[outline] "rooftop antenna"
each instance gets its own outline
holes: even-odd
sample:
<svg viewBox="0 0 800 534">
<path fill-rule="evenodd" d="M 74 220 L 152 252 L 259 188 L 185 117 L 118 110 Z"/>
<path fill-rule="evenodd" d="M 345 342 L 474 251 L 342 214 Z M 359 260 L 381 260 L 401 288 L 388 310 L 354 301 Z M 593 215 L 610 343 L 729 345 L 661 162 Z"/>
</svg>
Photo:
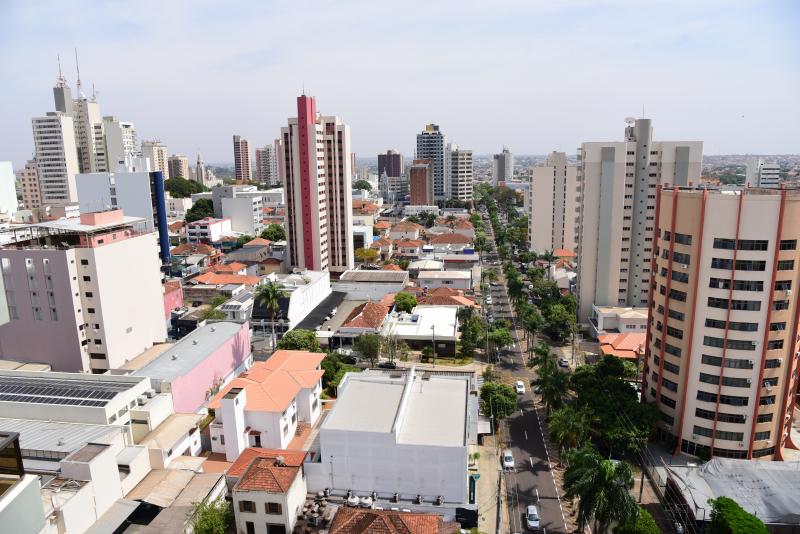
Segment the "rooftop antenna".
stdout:
<svg viewBox="0 0 800 534">
<path fill-rule="evenodd" d="M 77 88 L 78 92 L 82 97 L 82 86 L 80 76 L 79 63 L 78 58 L 77 47 L 75 47 L 75 58 L 76 62 L 77 80 Z"/>
<path fill-rule="evenodd" d="M 92 101 L 95 102 L 96 102 L 96 97 L 98 93 L 96 91 L 94 81 L 92 84 Z"/>
<path fill-rule="evenodd" d="M 302 95 L 305 96 L 305 91 L 304 80 L 302 83 Z"/>
</svg>

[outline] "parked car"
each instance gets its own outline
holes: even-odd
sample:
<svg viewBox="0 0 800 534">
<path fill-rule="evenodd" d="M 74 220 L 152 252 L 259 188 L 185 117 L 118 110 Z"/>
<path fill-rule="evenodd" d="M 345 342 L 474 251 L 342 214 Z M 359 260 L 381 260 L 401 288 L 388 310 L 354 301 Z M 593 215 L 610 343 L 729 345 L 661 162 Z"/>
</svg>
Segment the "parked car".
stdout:
<svg viewBox="0 0 800 534">
<path fill-rule="evenodd" d="M 359 357 L 351 354 L 350 355 L 346 355 L 341 357 L 341 361 L 346 364 L 352 365 L 356 365 L 359 363 L 360 359 Z"/>
<path fill-rule="evenodd" d="M 486 302 L 487 305 L 492 305 L 492 297 L 490 296 L 488 297 L 487 297 L 485 302 Z"/>
<path fill-rule="evenodd" d="M 505 469 L 514 470 L 515 464 L 512 452 L 510 449 L 505 449 L 502 454 L 501 459 L 502 464 L 502 468 Z"/>
<path fill-rule="evenodd" d="M 379 363 L 378 363 L 377 367 L 379 368 L 386 369 L 395 369 L 397 368 L 397 364 L 393 361 L 383 361 Z"/>
<path fill-rule="evenodd" d="M 499 287 L 500 285 L 500 283 L 498 282 L 491 282 L 490 285 L 492 287 Z"/>
<path fill-rule="evenodd" d="M 515 389 L 518 395 L 519 394 L 525 394 L 525 385 L 523 381 L 519 380 L 515 382 Z"/>
<path fill-rule="evenodd" d="M 533 531 L 540 531 L 540 521 L 537 507 L 534 505 L 528 505 L 526 511 L 526 525 L 528 530 Z"/>
<path fill-rule="evenodd" d="M 559 358 L 558 363 L 559 366 L 564 368 L 568 368 L 569 366 L 569 360 L 563 357 L 561 358 Z"/>
</svg>

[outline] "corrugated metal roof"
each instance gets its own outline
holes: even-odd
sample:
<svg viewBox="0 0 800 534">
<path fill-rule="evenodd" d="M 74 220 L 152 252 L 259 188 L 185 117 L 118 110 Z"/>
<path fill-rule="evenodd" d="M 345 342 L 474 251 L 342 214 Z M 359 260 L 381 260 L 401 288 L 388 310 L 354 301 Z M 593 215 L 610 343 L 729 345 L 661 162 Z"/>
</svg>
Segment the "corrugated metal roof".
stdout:
<svg viewBox="0 0 800 534">
<path fill-rule="evenodd" d="M 0 418 L 0 431 L 14 431 L 20 434 L 20 448 L 24 451 L 44 451 L 58 453 L 69 454 L 90 442 L 110 442 L 125 429 L 119 426 L 32 420 Z"/>
</svg>

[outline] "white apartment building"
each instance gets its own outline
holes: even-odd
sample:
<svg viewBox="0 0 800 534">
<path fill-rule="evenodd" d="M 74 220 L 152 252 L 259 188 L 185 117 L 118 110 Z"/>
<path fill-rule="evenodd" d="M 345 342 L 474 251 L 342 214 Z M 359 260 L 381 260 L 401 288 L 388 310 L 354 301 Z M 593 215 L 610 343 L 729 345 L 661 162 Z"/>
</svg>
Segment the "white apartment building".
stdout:
<svg viewBox="0 0 800 534">
<path fill-rule="evenodd" d="M 576 166 L 567 164 L 566 153 L 554 151 L 548 155 L 544 166 L 531 168 L 530 187 L 526 193 L 528 197 L 529 235 L 531 250 L 541 252 L 559 249 L 576 250 L 576 234 L 578 223 L 579 189 Z"/>
<path fill-rule="evenodd" d="M 459 149 L 458 145 L 453 144 L 448 148 L 451 155 L 451 194 L 450 198 L 465 201 L 470 201 L 473 197 L 473 184 L 474 178 L 473 155 L 472 150 Z"/>
<path fill-rule="evenodd" d="M 647 306 L 651 276 L 648 259 L 652 256 L 657 184 L 689 185 L 699 183 L 702 161 L 702 141 L 653 141 L 651 119 L 629 119 L 623 142 L 585 142 L 579 150 L 577 175 L 581 190 L 577 236 L 579 321 L 589 321 L 593 304 L 601 306 Z"/>
<path fill-rule="evenodd" d="M 74 126 L 79 168 L 80 172 L 102 172 L 108 170 L 103 128 L 103 121 L 98 101 L 91 100 L 80 94 L 78 99 L 73 100 L 72 115 Z"/>
<path fill-rule="evenodd" d="M 349 128 L 339 117 L 317 115 L 315 98 L 304 95 L 297 98 L 298 116 L 289 119 L 288 126 L 281 129 L 284 150 L 280 153 L 280 172 L 286 195 L 287 211 L 287 237 L 290 255 L 290 265 L 311 270 L 326 270 L 341 272 L 352 268 L 354 264 L 352 225 L 352 163 Z"/>
<path fill-rule="evenodd" d="M 17 179 L 22 197 L 22 204 L 26 209 L 33 210 L 40 208 L 42 204 L 41 199 L 39 175 L 38 166 L 35 159 L 31 159 L 26 162 L 25 166 L 17 171 Z"/>
<path fill-rule="evenodd" d="M 223 236 L 232 234 L 232 230 L 231 219 L 227 218 L 217 219 L 208 217 L 186 224 L 186 238 L 189 243 L 196 243 L 200 242 L 209 243 L 217 241 Z"/>
<path fill-rule="evenodd" d="M 502 182 L 512 181 L 513 175 L 513 169 L 514 165 L 513 155 L 508 148 L 504 147 L 501 153 L 493 155 L 492 164 L 492 182 L 495 186 Z"/>
<path fill-rule="evenodd" d="M 61 112 L 48 112 L 46 116 L 33 118 L 32 123 L 36 163 L 38 169 L 41 204 L 68 204 L 77 200 L 77 193 L 75 183 L 75 176 L 79 171 L 79 167 L 73 119 Z"/>
<path fill-rule="evenodd" d="M 165 180 L 170 178 L 168 160 L 168 151 L 166 146 L 156 139 L 151 141 L 142 141 L 141 146 L 141 154 L 143 158 L 147 158 L 150 162 L 150 167 L 152 171 L 162 171 Z"/>
<path fill-rule="evenodd" d="M 746 163 L 746 172 L 745 185 L 752 187 L 767 187 L 776 188 L 780 186 L 780 166 L 776 163 L 770 163 L 759 157 L 748 157 Z"/>
<path fill-rule="evenodd" d="M 12 219 L 18 209 L 18 205 L 15 174 L 12 165 L 11 161 L 0 161 L 0 215 L 4 218 Z"/>
<path fill-rule="evenodd" d="M 232 230 L 247 235 L 258 236 L 264 228 L 263 220 L 264 216 L 263 212 L 265 191 L 258 190 L 256 186 L 230 185 L 212 188 L 211 196 L 216 217 L 230 219 Z"/>
<path fill-rule="evenodd" d="M 112 172 L 118 170 L 118 166 L 126 166 L 132 159 L 136 157 L 138 152 L 137 145 L 136 129 L 132 122 L 123 122 L 112 116 L 103 117 L 103 128 L 105 140 L 105 148 L 108 165 L 107 170 Z"/>
<path fill-rule="evenodd" d="M 255 149 L 255 180 L 262 183 L 271 184 L 278 181 L 278 176 L 272 173 L 277 169 L 275 147 L 272 145 L 268 145 Z"/>
<path fill-rule="evenodd" d="M 449 153 L 449 146 L 444 135 L 436 124 L 428 124 L 422 132 L 416 136 L 416 159 L 429 159 L 433 165 L 434 200 L 447 199 L 451 197 L 451 190 L 452 180 L 451 167 L 452 159 Z"/>
<path fill-rule="evenodd" d="M 0 354 L 3 358 L 29 362 L 46 362 L 56 371 L 90 371 L 99 373 L 118 367 L 167 337 L 163 314 L 153 310 L 164 310 L 156 234 L 147 231 L 144 219 L 125 216 L 118 211 L 82 214 L 79 219 L 64 219 L 11 229 L 12 241 L 0 251 L 0 263 L 5 284 L 10 322 L 0 327 Z"/>
</svg>

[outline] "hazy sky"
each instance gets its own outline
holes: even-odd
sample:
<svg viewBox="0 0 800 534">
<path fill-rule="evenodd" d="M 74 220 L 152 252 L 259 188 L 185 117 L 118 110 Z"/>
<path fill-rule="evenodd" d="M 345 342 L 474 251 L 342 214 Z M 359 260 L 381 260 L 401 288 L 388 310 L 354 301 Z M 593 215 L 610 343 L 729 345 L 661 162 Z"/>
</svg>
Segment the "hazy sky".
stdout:
<svg viewBox="0 0 800 534">
<path fill-rule="evenodd" d="M 53 110 L 52 88 L 57 75 L 56 55 L 61 54 L 64 72 L 73 88 L 76 79 L 73 47 L 78 46 L 83 85 L 89 93 L 94 82 L 103 113 L 136 123 L 140 139 L 160 138 L 172 151 L 195 157 L 198 149 L 209 162 L 232 162 L 232 134 L 241 134 L 257 146 L 272 142 L 295 109 L 295 98 L 304 86 L 323 114 L 338 114 L 350 125 L 353 150 L 362 157 L 393 147 L 411 157 L 416 133 L 428 122 L 438 123 L 450 140 L 479 153 L 497 152 L 505 144 L 517 153 L 543 153 L 556 149 L 573 153 L 581 141 L 621 140 L 625 116 L 650 116 L 657 139 L 704 140 L 706 153 L 800 153 L 800 2 L 731 0 L 605 1 L 575 0 L 519 1 L 282 1 L 73 1 L 0 0 L 0 158 L 20 167 L 32 152 L 30 118 Z"/>
</svg>

